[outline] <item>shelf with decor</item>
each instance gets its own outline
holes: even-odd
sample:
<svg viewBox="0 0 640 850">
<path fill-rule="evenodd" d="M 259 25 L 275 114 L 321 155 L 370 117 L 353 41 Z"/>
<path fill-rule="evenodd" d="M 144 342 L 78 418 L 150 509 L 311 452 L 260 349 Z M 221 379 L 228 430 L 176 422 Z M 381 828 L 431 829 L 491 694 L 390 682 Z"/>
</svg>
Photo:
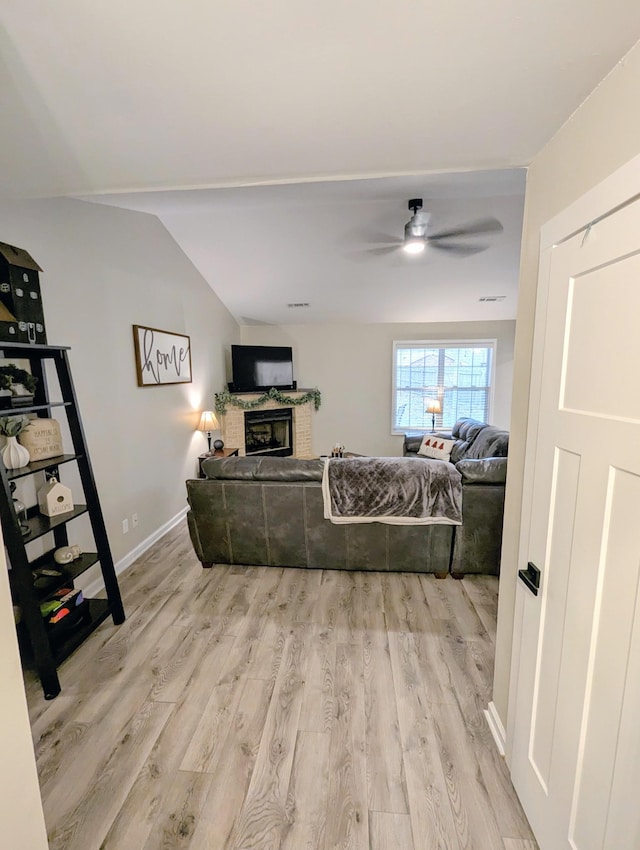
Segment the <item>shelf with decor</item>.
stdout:
<svg viewBox="0 0 640 850">
<path fill-rule="evenodd" d="M 27 543 L 35 540 L 65 525 L 71 520 L 88 512 L 88 506 L 84 504 L 76 504 L 72 510 L 58 516 L 50 517 L 38 513 L 38 509 L 36 505 L 28 508 L 26 515 L 26 524 L 30 529 L 28 533 L 23 533 L 23 543 Z"/>
<path fill-rule="evenodd" d="M 61 465 L 78 459 L 78 455 L 72 454 L 64 454 L 45 460 L 35 461 L 27 463 L 25 466 L 6 470 L 8 479 L 12 480 L 31 475 L 37 472 L 44 471 L 50 471 Z"/>
<path fill-rule="evenodd" d="M 71 402 L 57 401 L 44 404 L 29 404 L 28 406 L 8 407 L 4 407 L 0 406 L 0 416 L 13 415 L 26 415 L 32 413 L 38 413 L 59 407 L 65 407 L 70 405 Z M 0 342 L 0 347 L 1 349 L 4 343 Z"/>
<path fill-rule="evenodd" d="M 63 573 L 60 569 L 60 565 L 53 559 L 53 549 L 30 561 L 32 574 L 43 574 L 47 579 L 46 583 L 35 579 L 33 586 L 35 596 L 39 602 L 44 602 L 55 592 L 64 587 L 69 582 L 73 582 L 99 561 L 98 552 L 84 552 L 76 559 L 65 565 Z M 47 572 L 55 572 L 62 573 L 59 577 L 51 576 L 45 576 Z"/>
<path fill-rule="evenodd" d="M 61 412 L 66 420 L 66 439 L 71 441 L 72 452 L 64 452 L 55 441 L 55 453 L 12 468 L 0 462 L 0 512 L 4 539 L 8 557 L 10 584 L 14 605 L 18 611 L 17 626 L 23 663 L 34 667 L 39 676 L 46 700 L 55 697 L 61 690 L 57 667 L 109 616 L 117 624 L 123 623 L 125 616 L 71 374 L 67 347 L 7 342 L 0 342 L 0 360 L 29 361 L 32 398 L 29 404 L 0 409 L 0 417 L 27 417 L 34 432 L 45 432 L 52 421 L 59 428 L 59 422 L 48 418 L 53 410 Z M 85 599 L 77 583 L 81 576 L 96 565 L 100 568 L 107 598 Z M 88 518 L 94 543 L 92 552 L 80 552 L 79 547 L 69 543 L 69 528 L 78 517 Z M 13 496 L 18 484 L 29 490 L 33 502 L 33 488 L 40 495 L 43 487 L 49 493 L 68 492 L 72 498 L 61 505 L 52 500 L 27 505 Z M 74 489 L 82 492 L 73 492 L 59 481 L 59 467 L 73 471 Z M 50 384 L 57 385 L 54 398 L 50 398 Z M 29 545 L 35 541 L 39 551 L 35 554 Z M 76 495 L 82 497 L 82 503 L 75 503 Z M 47 450 L 37 445 L 36 450 L 43 453 Z"/>
</svg>

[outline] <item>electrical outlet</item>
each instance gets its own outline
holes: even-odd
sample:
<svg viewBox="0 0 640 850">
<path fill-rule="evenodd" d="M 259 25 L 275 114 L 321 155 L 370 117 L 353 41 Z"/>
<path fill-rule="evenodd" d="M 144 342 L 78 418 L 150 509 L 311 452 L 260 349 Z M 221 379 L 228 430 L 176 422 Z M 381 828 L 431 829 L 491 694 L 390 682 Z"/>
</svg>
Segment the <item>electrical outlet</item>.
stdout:
<svg viewBox="0 0 640 850">
<path fill-rule="evenodd" d="M 126 518 L 122 520 L 122 532 L 123 534 L 127 534 L 129 530 L 129 526 L 128 519 Z"/>
<path fill-rule="evenodd" d="M 138 526 L 139 522 L 139 518 L 137 513 L 133 513 L 131 519 L 132 523 L 132 527 L 135 528 Z"/>
</svg>

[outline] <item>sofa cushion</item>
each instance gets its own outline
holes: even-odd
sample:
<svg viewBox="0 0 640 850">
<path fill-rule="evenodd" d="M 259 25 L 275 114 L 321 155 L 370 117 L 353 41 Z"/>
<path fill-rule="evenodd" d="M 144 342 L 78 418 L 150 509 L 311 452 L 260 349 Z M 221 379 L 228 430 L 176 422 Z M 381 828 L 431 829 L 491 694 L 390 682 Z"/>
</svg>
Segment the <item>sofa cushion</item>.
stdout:
<svg viewBox="0 0 640 850">
<path fill-rule="evenodd" d="M 206 478 L 220 480 L 282 481 L 316 481 L 321 482 L 324 465 L 323 459 L 305 459 L 270 457 L 248 457 L 210 458 L 202 462 L 202 471 Z"/>
<path fill-rule="evenodd" d="M 452 437 L 456 440 L 451 452 L 451 462 L 455 464 L 467 456 L 474 441 L 482 429 L 487 425 L 471 418 L 465 417 L 457 420 L 452 429 Z"/>
<path fill-rule="evenodd" d="M 264 457 L 259 459 L 259 464 L 255 476 L 255 480 L 268 481 L 322 481 L 325 462 L 323 459 L 300 459 L 292 458 Z"/>
<path fill-rule="evenodd" d="M 491 458 L 471 459 L 467 458 L 460 461 L 456 464 L 456 468 L 461 474 L 463 484 L 485 484 L 489 485 L 494 484 L 504 485 L 506 481 L 507 463 L 507 457 L 489 457 Z"/>
<path fill-rule="evenodd" d="M 446 461 L 450 460 L 451 451 L 456 441 L 441 438 L 434 435 L 427 434 L 423 438 L 416 454 L 429 458 Z"/>
<path fill-rule="evenodd" d="M 452 446 L 450 461 L 455 464 L 466 457 L 470 446 L 468 442 L 464 440 L 456 440 L 453 447 Z"/>
<path fill-rule="evenodd" d="M 254 480 L 257 458 L 241 457 L 220 458 L 212 457 L 202 461 L 201 467 L 202 473 L 206 478 L 215 479 L 227 479 Z"/>
<path fill-rule="evenodd" d="M 423 435 L 413 435 L 405 434 L 403 442 L 403 453 L 405 456 L 410 453 L 417 453 L 423 439 Z"/>
<path fill-rule="evenodd" d="M 471 444 L 483 428 L 487 427 L 487 424 L 469 417 L 463 417 L 456 421 L 452 429 L 452 437 Z"/>
<path fill-rule="evenodd" d="M 466 457 L 474 459 L 493 457 L 507 457 L 508 451 L 509 433 L 494 426 L 486 425 L 478 434 L 467 452 Z"/>
</svg>

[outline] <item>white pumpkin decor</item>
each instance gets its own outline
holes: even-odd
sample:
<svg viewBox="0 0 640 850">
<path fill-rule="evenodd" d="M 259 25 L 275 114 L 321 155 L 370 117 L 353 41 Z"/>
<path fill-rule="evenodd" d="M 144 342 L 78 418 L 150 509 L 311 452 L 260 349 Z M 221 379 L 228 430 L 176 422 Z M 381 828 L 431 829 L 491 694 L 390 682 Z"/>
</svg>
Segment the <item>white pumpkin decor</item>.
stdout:
<svg viewBox="0 0 640 850">
<path fill-rule="evenodd" d="M 14 469 L 22 467 L 26 465 L 30 462 L 30 454 L 27 448 L 21 445 L 18 441 L 17 437 L 28 427 L 29 421 L 26 417 L 20 416 L 8 416 L 0 418 L 0 434 L 6 437 L 6 443 L 2 450 L 2 459 L 7 469 Z"/>
<path fill-rule="evenodd" d="M 2 457 L 4 464 L 7 469 L 14 469 L 22 467 L 26 465 L 30 462 L 30 458 L 29 451 L 17 441 L 16 436 L 7 436 L 6 443 L 2 451 Z"/>
</svg>

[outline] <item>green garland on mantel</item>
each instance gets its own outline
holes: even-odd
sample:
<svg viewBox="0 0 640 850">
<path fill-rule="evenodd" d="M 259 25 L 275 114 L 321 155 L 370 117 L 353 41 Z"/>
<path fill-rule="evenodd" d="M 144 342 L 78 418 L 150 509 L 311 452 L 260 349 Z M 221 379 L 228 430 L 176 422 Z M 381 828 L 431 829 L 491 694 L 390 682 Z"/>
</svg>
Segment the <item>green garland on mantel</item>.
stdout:
<svg viewBox="0 0 640 850">
<path fill-rule="evenodd" d="M 215 410 L 217 414 L 224 415 L 229 405 L 246 410 L 252 410 L 269 401 L 274 401 L 281 404 L 297 406 L 313 402 L 316 412 L 321 404 L 321 393 L 317 388 L 307 391 L 302 396 L 295 398 L 285 394 L 273 387 L 255 400 L 249 401 L 242 399 L 226 390 L 215 394 Z"/>
</svg>

